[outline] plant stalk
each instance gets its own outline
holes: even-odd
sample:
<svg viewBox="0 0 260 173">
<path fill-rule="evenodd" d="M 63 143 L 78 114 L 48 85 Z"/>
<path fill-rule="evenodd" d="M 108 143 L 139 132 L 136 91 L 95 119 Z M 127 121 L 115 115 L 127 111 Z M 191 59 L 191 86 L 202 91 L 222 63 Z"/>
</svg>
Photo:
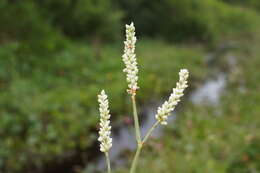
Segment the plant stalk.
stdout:
<svg viewBox="0 0 260 173">
<path fill-rule="evenodd" d="M 109 153 L 107 152 L 105 152 L 106 159 L 107 165 L 107 173 L 111 173 L 111 168 L 110 164 Z"/>
<path fill-rule="evenodd" d="M 139 157 L 142 147 L 142 146 L 143 145 L 139 144 L 135 154 L 134 159 L 131 166 L 130 173 L 135 173 L 136 168 L 138 161 Z"/>
<path fill-rule="evenodd" d="M 131 166 L 130 173 L 135 173 L 135 172 L 139 158 L 143 145 L 147 140 L 150 136 L 155 128 L 156 128 L 159 123 L 159 121 L 156 121 L 153 125 L 149 130 L 144 138 L 141 142 L 142 143 L 138 143 L 138 147 L 135 154 L 134 159 Z"/>
<path fill-rule="evenodd" d="M 141 137 L 139 123 L 137 111 L 136 104 L 135 95 L 132 95 L 132 96 L 133 112 L 134 119 L 135 133 L 137 144 L 137 149 L 131 166 L 130 173 L 135 173 L 136 169 L 140 154 L 142 149 L 143 143 L 145 143 L 152 133 L 153 131 L 159 123 L 157 120 L 152 127 L 151 127 L 142 141 Z"/>
<path fill-rule="evenodd" d="M 139 123 L 137 112 L 135 97 L 135 95 L 132 95 L 131 99 L 132 97 L 133 111 L 134 120 L 135 130 L 136 139 L 138 146 L 141 142 L 141 137 Z"/>
<path fill-rule="evenodd" d="M 142 142 L 142 144 L 144 144 L 150 136 L 155 128 L 156 128 L 159 123 L 159 121 L 156 121 L 153 125 L 149 130 L 144 138 Z"/>
</svg>

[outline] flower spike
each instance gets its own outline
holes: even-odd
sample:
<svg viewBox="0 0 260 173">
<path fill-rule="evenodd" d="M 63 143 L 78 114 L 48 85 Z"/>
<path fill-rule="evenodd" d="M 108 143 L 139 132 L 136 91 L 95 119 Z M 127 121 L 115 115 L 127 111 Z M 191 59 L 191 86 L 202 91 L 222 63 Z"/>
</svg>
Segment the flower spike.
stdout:
<svg viewBox="0 0 260 173">
<path fill-rule="evenodd" d="M 103 152 L 108 152 L 109 150 L 112 146 L 112 138 L 110 137 L 111 131 L 110 120 L 109 120 L 111 115 L 109 113 L 109 108 L 107 96 L 104 90 L 102 90 L 100 95 L 98 95 L 99 108 L 100 114 L 100 121 L 99 126 L 100 124 L 99 135 L 98 141 L 100 142 L 100 151 Z"/>
<path fill-rule="evenodd" d="M 187 81 L 189 74 L 188 70 L 184 69 L 181 69 L 179 73 L 179 80 L 177 83 L 176 88 L 173 88 L 173 91 L 170 96 L 168 101 L 165 101 L 163 105 L 162 106 L 158 108 L 157 113 L 155 116 L 158 122 L 159 122 L 163 125 L 167 125 L 167 121 L 168 117 L 173 110 L 174 110 L 176 106 L 180 101 L 180 99 L 183 95 L 184 90 L 188 87 L 187 82 Z"/>
<path fill-rule="evenodd" d="M 139 88 L 137 84 L 138 76 L 137 77 L 138 71 L 137 63 L 136 59 L 135 48 L 136 39 L 137 41 L 135 34 L 135 28 L 133 23 L 129 24 L 131 25 L 126 25 L 126 41 L 124 41 L 124 53 L 122 57 L 125 65 L 125 67 L 123 71 L 124 72 L 126 73 L 127 80 L 129 89 L 127 90 L 129 94 L 135 95 L 136 94 L 136 90 Z"/>
</svg>

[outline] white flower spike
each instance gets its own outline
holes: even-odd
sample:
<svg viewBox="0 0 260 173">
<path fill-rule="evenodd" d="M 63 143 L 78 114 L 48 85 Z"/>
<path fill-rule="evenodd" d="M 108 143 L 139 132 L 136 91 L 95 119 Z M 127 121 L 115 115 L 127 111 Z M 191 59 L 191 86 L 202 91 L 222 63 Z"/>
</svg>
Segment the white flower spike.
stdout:
<svg viewBox="0 0 260 173">
<path fill-rule="evenodd" d="M 112 146 L 112 138 L 110 137 L 111 133 L 110 118 L 109 108 L 107 96 L 104 90 L 102 90 L 100 95 L 98 95 L 99 108 L 100 114 L 100 121 L 99 126 L 100 124 L 99 135 L 98 141 L 100 142 L 100 151 L 103 152 L 108 152 L 109 150 Z"/>
<path fill-rule="evenodd" d="M 129 89 L 127 90 L 129 94 L 135 95 L 137 89 L 139 88 L 137 84 L 138 76 L 137 77 L 138 71 L 136 58 L 135 49 L 135 45 L 137 38 L 136 40 L 135 33 L 135 28 L 133 23 L 129 24 L 131 25 L 126 25 L 126 41 L 124 41 L 124 53 L 122 57 L 123 59 L 123 61 L 126 67 L 124 68 L 123 72 L 127 73 L 126 74 Z"/>
<path fill-rule="evenodd" d="M 171 112 L 173 111 L 183 95 L 184 90 L 188 87 L 187 82 L 187 78 L 188 80 L 189 73 L 187 69 L 181 69 L 179 73 L 179 82 L 177 82 L 176 88 L 173 88 L 173 91 L 170 96 L 168 101 L 165 101 L 163 105 L 162 106 L 158 108 L 157 113 L 155 116 L 158 122 L 159 122 L 163 125 L 167 125 L 167 119 Z"/>
</svg>

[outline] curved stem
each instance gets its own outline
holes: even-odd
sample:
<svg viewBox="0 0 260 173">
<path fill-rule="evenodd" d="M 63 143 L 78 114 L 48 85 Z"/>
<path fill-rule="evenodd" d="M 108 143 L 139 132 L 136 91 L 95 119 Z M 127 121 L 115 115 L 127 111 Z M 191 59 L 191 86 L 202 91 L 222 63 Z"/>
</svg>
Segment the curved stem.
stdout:
<svg viewBox="0 0 260 173">
<path fill-rule="evenodd" d="M 107 173 L 111 173 L 111 168 L 110 164 L 109 153 L 107 152 L 105 152 L 106 159 L 107 165 Z"/>
<path fill-rule="evenodd" d="M 156 121 L 153 125 L 149 130 L 143 140 L 142 143 L 145 143 L 152 133 L 155 128 L 156 128 L 159 123 L 159 121 Z"/>
<path fill-rule="evenodd" d="M 135 95 L 132 95 L 133 112 L 134 119 L 135 131 L 136 138 L 137 144 L 141 143 L 141 137 L 139 123 L 137 112 L 136 106 Z"/>
</svg>

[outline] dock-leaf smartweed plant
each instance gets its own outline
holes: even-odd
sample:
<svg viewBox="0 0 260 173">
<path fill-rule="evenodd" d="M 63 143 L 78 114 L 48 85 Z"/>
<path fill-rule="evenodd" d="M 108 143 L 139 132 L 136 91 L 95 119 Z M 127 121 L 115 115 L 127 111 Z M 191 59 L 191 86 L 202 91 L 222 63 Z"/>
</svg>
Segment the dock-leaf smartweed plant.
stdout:
<svg viewBox="0 0 260 173">
<path fill-rule="evenodd" d="M 137 112 L 136 105 L 136 101 L 135 97 L 139 88 L 137 83 L 138 81 L 138 72 L 137 61 L 135 51 L 136 36 L 135 35 L 135 28 L 133 23 L 129 24 L 131 25 L 126 25 L 126 39 L 124 42 L 124 53 L 122 57 L 125 67 L 122 71 L 126 73 L 126 80 L 128 84 L 127 92 L 130 94 L 132 102 L 133 108 L 133 113 L 135 132 L 137 147 L 136 152 L 131 165 L 130 173 L 135 173 L 136 168 L 138 161 L 140 153 L 144 144 L 150 136 L 155 128 L 159 125 L 167 125 L 167 120 L 171 113 L 175 108 L 180 101 L 180 99 L 183 95 L 184 91 L 188 86 L 187 81 L 189 74 L 188 69 L 181 69 L 179 73 L 179 80 L 176 85 L 176 88 L 173 88 L 172 92 L 168 100 L 163 103 L 158 109 L 155 115 L 155 122 L 152 127 L 148 130 L 147 134 L 142 138 L 140 132 L 139 122 Z M 99 136 L 98 140 L 100 143 L 100 151 L 105 153 L 108 173 L 111 173 L 110 163 L 109 156 L 109 151 L 112 146 L 112 138 L 110 137 L 111 133 L 109 106 L 108 103 L 108 98 L 104 90 L 102 90 L 98 97 L 100 116 L 100 125 Z"/>
</svg>

